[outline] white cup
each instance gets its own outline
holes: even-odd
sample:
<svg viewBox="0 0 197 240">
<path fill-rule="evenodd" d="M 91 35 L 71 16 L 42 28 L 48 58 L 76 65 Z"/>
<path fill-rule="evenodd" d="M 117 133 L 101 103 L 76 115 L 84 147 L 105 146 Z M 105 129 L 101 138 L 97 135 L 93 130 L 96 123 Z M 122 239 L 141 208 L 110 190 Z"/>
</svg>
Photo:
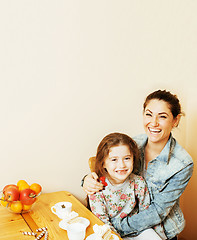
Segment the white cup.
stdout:
<svg viewBox="0 0 197 240">
<path fill-rule="evenodd" d="M 51 207 L 51 211 L 55 214 L 61 219 L 64 219 L 64 217 L 67 217 L 69 213 L 70 215 L 72 208 L 72 203 L 70 202 L 59 202 L 57 203 L 53 206 Z"/>
<path fill-rule="evenodd" d="M 86 228 L 87 226 L 81 223 L 71 223 L 73 224 L 69 224 L 67 228 L 67 233 L 69 240 L 84 240 L 85 238 L 86 232 Z"/>
</svg>

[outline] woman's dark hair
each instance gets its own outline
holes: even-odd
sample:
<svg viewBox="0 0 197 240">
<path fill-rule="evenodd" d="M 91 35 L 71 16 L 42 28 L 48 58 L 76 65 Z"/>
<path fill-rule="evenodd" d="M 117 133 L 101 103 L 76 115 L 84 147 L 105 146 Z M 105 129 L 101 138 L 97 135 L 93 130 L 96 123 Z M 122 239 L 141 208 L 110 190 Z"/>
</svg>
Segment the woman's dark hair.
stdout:
<svg viewBox="0 0 197 240">
<path fill-rule="evenodd" d="M 118 133 L 111 133 L 103 138 L 98 147 L 97 150 L 95 166 L 94 172 L 95 171 L 99 177 L 107 175 L 106 174 L 106 172 L 104 168 L 103 167 L 104 162 L 109 153 L 111 147 L 119 146 L 120 145 L 124 145 L 128 146 L 131 153 L 132 155 L 133 153 L 133 171 L 135 171 L 137 163 L 137 161 L 139 157 L 139 153 L 137 145 L 134 140 L 127 135 L 126 134 Z"/>
<path fill-rule="evenodd" d="M 144 111 L 145 109 L 148 104 L 150 100 L 156 99 L 164 101 L 169 105 L 171 112 L 174 118 L 176 118 L 179 114 L 183 114 L 183 115 L 185 114 L 181 112 L 181 106 L 179 100 L 177 96 L 172 94 L 168 91 L 164 90 L 157 90 L 147 96 L 144 103 L 143 108 Z"/>
</svg>

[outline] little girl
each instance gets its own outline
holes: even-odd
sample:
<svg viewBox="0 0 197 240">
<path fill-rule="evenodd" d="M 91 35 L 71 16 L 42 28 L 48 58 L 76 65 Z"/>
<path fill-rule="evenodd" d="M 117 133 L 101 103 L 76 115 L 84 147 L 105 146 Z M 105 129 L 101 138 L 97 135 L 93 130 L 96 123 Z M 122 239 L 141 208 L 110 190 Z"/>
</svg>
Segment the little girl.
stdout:
<svg viewBox="0 0 197 240">
<path fill-rule="evenodd" d="M 111 133 L 103 138 L 97 149 L 96 159 L 94 172 L 103 180 L 105 177 L 105 188 L 101 191 L 88 196 L 91 210 L 96 216 L 106 224 L 109 224 L 113 231 L 118 232 L 113 227 L 110 220 L 115 217 L 123 218 L 129 215 L 135 214 L 149 207 L 150 201 L 149 193 L 145 182 L 143 178 L 134 174 L 139 155 L 136 143 L 127 135 L 119 133 Z M 152 228 L 144 230 L 140 235 L 132 237 L 126 235 L 124 239 L 147 240 L 157 240 L 166 239 L 163 229 L 161 225 L 155 226 L 155 232 Z"/>
</svg>

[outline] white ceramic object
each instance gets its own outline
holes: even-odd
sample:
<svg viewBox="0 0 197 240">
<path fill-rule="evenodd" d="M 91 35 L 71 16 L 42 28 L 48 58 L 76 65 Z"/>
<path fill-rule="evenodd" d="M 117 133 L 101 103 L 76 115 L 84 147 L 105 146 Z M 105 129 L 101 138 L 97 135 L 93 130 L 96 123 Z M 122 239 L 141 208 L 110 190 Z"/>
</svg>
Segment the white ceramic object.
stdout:
<svg viewBox="0 0 197 240">
<path fill-rule="evenodd" d="M 51 207 L 51 211 L 55 214 L 61 219 L 63 219 L 67 217 L 69 217 L 67 216 L 71 213 L 72 207 L 72 203 L 70 202 L 59 202 L 57 203 L 53 206 Z"/>
<path fill-rule="evenodd" d="M 88 240 L 93 240 L 97 239 L 97 235 L 95 233 L 90 235 L 85 239 Z M 119 240 L 118 236 L 114 234 L 112 234 L 113 238 L 113 240 Z"/>
<path fill-rule="evenodd" d="M 77 222 L 82 224 L 85 225 L 86 229 L 90 224 L 90 221 L 87 219 L 82 217 L 78 217 L 77 220 Z M 66 219 L 62 219 L 64 220 L 60 221 L 59 226 L 61 228 L 64 230 L 67 230 L 69 224 L 67 220 Z"/>
<path fill-rule="evenodd" d="M 83 240 L 85 239 L 86 231 L 86 226 L 84 224 L 77 222 L 75 223 L 69 224 L 67 227 L 67 231 L 68 239 L 71 240 Z"/>
</svg>

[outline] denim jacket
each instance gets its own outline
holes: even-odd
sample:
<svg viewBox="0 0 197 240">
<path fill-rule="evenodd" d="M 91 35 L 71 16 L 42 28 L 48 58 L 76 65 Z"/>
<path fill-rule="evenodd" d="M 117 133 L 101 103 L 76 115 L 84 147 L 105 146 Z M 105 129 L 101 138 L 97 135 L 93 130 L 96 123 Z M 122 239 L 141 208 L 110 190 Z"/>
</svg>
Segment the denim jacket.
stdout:
<svg viewBox="0 0 197 240">
<path fill-rule="evenodd" d="M 179 206 L 179 199 L 192 175 L 193 169 L 193 162 L 191 157 L 176 141 L 171 135 L 166 145 L 158 157 L 149 162 L 147 170 L 145 172 L 144 150 L 147 140 L 147 136 L 144 134 L 136 137 L 134 139 L 138 145 L 141 154 L 141 158 L 138 164 L 138 174 L 143 176 L 146 180 L 151 198 L 151 204 L 149 208 L 133 216 L 122 219 L 118 218 L 112 218 L 111 221 L 113 225 L 119 232 L 123 236 L 130 235 L 134 236 L 137 235 L 144 230 L 160 223 L 163 225 L 166 236 L 170 239 L 174 237 L 182 231 L 185 225 L 185 222 L 183 214 Z"/>
</svg>

